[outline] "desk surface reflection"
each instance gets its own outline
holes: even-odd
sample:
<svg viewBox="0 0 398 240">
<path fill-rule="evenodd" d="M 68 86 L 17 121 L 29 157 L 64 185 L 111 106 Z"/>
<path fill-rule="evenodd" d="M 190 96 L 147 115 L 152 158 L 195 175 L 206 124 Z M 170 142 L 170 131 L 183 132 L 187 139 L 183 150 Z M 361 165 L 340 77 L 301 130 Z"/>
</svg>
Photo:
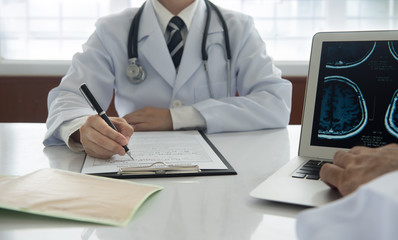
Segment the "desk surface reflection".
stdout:
<svg viewBox="0 0 398 240">
<path fill-rule="evenodd" d="M 128 225 L 122 228 L 66 220 L 33 215 L 0 209 L 0 239 L 113 239 L 171 239 L 175 240 L 184 239 L 230 239 L 260 239 L 264 237 L 265 220 L 269 221 L 268 216 L 295 218 L 298 213 L 303 207 L 275 203 L 258 200 L 249 196 L 249 192 L 297 153 L 300 130 L 300 126 L 288 126 L 288 128 L 246 132 L 211 134 L 207 136 L 235 169 L 239 175 L 228 176 L 177 177 L 173 178 L 152 178 L 125 180 L 164 186 L 163 190 L 155 194 L 145 202 Z M 44 147 L 42 141 L 46 129 L 44 124 L 32 123 L 0 123 L 0 174 L 11 175 L 23 175 L 42 168 L 55 168 L 79 172 L 83 162 L 84 153 L 73 153 L 66 146 Z M 294 235 L 294 231 L 291 225 L 288 233 Z"/>
</svg>

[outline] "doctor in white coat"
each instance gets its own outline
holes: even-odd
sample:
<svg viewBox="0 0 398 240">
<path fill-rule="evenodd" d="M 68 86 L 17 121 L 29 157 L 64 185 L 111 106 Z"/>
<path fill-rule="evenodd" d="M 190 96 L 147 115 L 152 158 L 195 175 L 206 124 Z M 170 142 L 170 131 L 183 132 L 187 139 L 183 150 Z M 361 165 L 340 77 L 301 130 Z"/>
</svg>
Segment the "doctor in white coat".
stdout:
<svg viewBox="0 0 398 240">
<path fill-rule="evenodd" d="M 222 23 L 212 8 L 205 48 L 208 55 L 209 78 L 205 73 L 202 57 L 202 43 L 207 15 L 206 0 L 147 0 L 140 18 L 137 43 L 138 53 L 138 61 L 147 74 L 145 80 L 138 84 L 132 83 L 126 75 L 126 69 L 129 65 L 127 46 L 131 22 L 139 9 L 127 9 L 120 13 L 101 18 L 96 24 L 96 30 L 83 46 L 83 52 L 75 54 L 70 68 L 59 85 L 48 94 L 48 108 L 47 131 L 44 142 L 46 146 L 66 144 L 74 151 L 85 150 L 91 156 L 106 158 L 116 153 L 124 154 L 122 146 L 126 144 L 133 131 L 204 129 L 209 133 L 232 131 L 247 131 L 260 129 L 285 127 L 289 121 L 292 88 L 290 82 L 281 78 L 281 71 L 274 66 L 272 59 L 267 55 L 265 45 L 254 26 L 252 18 L 244 14 L 224 9 L 220 10 L 228 28 L 231 53 L 231 67 L 227 70 L 226 51 L 226 40 Z M 168 22 L 174 15 L 178 15 L 186 24 L 182 32 L 184 43 L 183 55 L 179 67 L 175 68 L 166 43 L 167 27 Z M 115 92 L 115 107 L 120 118 L 111 118 L 120 133 L 114 131 L 100 118 L 94 114 L 78 89 L 85 82 L 102 107 L 107 109 Z M 228 84 L 228 74 L 232 76 Z"/>
</svg>

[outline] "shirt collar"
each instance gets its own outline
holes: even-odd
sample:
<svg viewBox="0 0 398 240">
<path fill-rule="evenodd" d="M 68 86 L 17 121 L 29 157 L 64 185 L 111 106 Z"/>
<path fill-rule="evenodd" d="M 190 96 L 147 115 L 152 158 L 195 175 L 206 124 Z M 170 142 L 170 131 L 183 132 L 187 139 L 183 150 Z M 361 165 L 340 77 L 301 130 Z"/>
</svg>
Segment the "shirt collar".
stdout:
<svg viewBox="0 0 398 240">
<path fill-rule="evenodd" d="M 155 12 L 157 16 L 162 32 L 165 33 L 168 24 L 170 20 L 174 15 L 167 9 L 157 0 L 152 0 L 152 4 Z M 179 13 L 178 15 L 184 22 L 188 30 L 188 32 L 195 12 L 198 4 L 198 0 L 195 0 L 195 1 Z"/>
</svg>

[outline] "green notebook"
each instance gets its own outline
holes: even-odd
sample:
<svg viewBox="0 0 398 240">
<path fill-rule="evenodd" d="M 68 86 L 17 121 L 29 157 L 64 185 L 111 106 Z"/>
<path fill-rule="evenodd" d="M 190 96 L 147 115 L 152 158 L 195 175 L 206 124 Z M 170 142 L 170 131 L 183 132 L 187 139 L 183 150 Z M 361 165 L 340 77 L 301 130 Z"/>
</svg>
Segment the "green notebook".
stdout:
<svg viewBox="0 0 398 240">
<path fill-rule="evenodd" d="M 55 169 L 42 169 L 27 175 L 18 177 L 14 176 L 0 176 L 0 208 L 60 218 L 118 226 L 124 226 L 129 222 L 137 210 L 145 201 L 152 194 L 162 189 L 162 187 L 153 185 L 139 184 L 129 181 L 87 175 Z"/>
</svg>

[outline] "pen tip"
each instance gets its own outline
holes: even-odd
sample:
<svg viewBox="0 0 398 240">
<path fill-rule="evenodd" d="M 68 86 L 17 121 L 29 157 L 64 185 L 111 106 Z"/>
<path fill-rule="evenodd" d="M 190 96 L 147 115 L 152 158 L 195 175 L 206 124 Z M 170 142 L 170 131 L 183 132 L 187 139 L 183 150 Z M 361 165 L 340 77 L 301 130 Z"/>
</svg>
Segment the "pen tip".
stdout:
<svg viewBox="0 0 398 240">
<path fill-rule="evenodd" d="M 133 158 L 130 151 L 129 151 L 125 153 L 132 159 L 133 160 L 135 159 Z"/>
</svg>

